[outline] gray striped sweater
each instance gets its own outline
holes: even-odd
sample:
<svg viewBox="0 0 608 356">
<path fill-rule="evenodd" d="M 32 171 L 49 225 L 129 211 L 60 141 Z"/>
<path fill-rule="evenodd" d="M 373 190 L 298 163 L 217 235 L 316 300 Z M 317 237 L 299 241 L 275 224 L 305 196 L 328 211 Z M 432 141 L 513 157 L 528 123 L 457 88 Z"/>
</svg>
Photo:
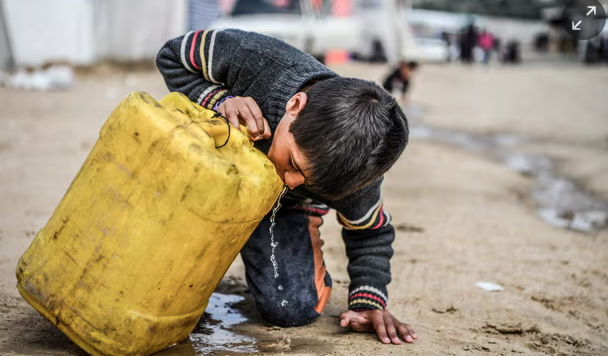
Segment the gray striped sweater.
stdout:
<svg viewBox="0 0 608 356">
<path fill-rule="evenodd" d="M 308 83 L 338 76 L 312 57 L 278 40 L 259 34 L 237 30 L 200 30 L 168 41 L 161 49 L 157 57 L 157 66 L 164 78 L 169 90 L 183 93 L 193 101 L 211 110 L 217 101 L 229 95 L 252 97 L 258 104 L 264 116 L 268 120 L 273 132 L 284 114 L 287 101 Z M 388 301 L 387 284 L 391 282 L 390 262 L 393 252 L 394 229 L 390 223 L 391 217 L 382 205 L 381 180 L 337 201 L 330 201 L 299 187 L 289 193 L 291 198 L 301 200 L 310 198 L 336 210 L 338 220 L 343 226 L 342 234 L 349 260 L 348 271 L 351 280 L 349 288 L 349 309 L 386 309 Z M 257 147 L 267 153 L 272 139 L 255 142 Z"/>
</svg>

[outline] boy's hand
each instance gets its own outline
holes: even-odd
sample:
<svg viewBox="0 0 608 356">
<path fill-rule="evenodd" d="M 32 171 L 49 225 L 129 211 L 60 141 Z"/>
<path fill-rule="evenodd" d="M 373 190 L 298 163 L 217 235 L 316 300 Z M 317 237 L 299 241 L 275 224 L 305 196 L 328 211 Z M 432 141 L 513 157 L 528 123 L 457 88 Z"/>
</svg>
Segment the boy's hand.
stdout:
<svg viewBox="0 0 608 356">
<path fill-rule="evenodd" d="M 340 314 L 340 326 L 345 327 L 350 326 L 352 330 L 359 332 L 376 332 L 381 342 L 387 344 L 391 343 L 398 344 L 402 344 L 398 334 L 408 343 L 412 343 L 417 337 L 413 329 L 408 325 L 399 321 L 387 310 L 374 310 L 354 311 L 350 310 Z"/>
<path fill-rule="evenodd" d="M 239 129 L 241 123 L 246 126 L 251 137 L 255 140 L 266 139 L 270 138 L 272 134 L 268 122 L 263 116 L 258 104 L 250 97 L 240 97 L 236 97 L 227 99 L 217 109 L 233 126 Z"/>
</svg>

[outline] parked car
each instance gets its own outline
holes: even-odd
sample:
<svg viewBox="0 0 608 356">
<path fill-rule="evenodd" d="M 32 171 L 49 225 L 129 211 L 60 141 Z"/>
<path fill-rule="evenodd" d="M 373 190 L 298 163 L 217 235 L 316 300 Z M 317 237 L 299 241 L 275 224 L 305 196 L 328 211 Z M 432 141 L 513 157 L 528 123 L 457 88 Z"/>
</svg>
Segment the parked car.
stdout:
<svg viewBox="0 0 608 356">
<path fill-rule="evenodd" d="M 456 59 L 459 55 L 458 36 L 459 30 L 466 25 L 468 19 L 466 15 L 419 9 L 412 9 L 407 11 L 405 21 L 409 24 L 417 46 L 417 53 L 421 61 L 428 62 L 442 62 Z"/>
<path fill-rule="evenodd" d="M 326 53 L 331 50 L 341 49 L 351 52 L 356 51 L 358 44 L 358 23 L 351 17 L 338 17 L 330 15 L 331 1 L 323 1 L 319 7 L 315 7 L 310 1 L 298 0 L 269 1 L 263 0 L 237 0 L 234 6 L 228 15 L 213 23 L 211 27 L 217 29 L 234 28 L 261 33 L 282 40 L 295 47 L 312 55 L 323 62 Z"/>
<path fill-rule="evenodd" d="M 228 14 L 212 24 L 213 29 L 235 28 L 262 33 L 282 40 L 314 56 L 322 61 L 328 52 L 334 50 L 343 50 L 351 54 L 357 59 L 395 63 L 415 50 L 415 42 L 407 25 L 402 23 L 400 15 L 405 8 L 403 2 L 388 0 L 352 0 L 350 14 L 343 16 L 336 16 L 332 14 L 333 0 L 274 0 L 237 0 Z"/>
</svg>

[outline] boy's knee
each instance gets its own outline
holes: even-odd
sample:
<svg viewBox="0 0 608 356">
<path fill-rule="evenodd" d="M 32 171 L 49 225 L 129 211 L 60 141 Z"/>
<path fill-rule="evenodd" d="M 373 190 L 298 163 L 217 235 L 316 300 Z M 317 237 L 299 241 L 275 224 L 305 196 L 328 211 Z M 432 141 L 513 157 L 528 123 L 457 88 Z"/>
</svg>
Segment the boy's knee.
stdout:
<svg viewBox="0 0 608 356">
<path fill-rule="evenodd" d="M 272 303 L 272 305 L 257 306 L 263 319 L 270 324 L 282 327 L 292 327 L 303 326 L 311 323 L 318 318 L 320 314 L 315 310 L 316 302 L 304 303 L 294 303 L 293 305 L 286 301 L 282 301 L 277 303 Z"/>
<path fill-rule="evenodd" d="M 319 317 L 323 310 L 330 296 L 332 282 L 328 272 L 324 277 L 325 286 L 323 290 L 319 291 L 313 286 L 297 288 L 289 288 L 284 290 L 266 289 L 264 293 L 253 293 L 255 298 L 258 309 L 263 319 L 270 324 L 282 327 L 290 327 L 303 326 L 311 323 Z"/>
</svg>

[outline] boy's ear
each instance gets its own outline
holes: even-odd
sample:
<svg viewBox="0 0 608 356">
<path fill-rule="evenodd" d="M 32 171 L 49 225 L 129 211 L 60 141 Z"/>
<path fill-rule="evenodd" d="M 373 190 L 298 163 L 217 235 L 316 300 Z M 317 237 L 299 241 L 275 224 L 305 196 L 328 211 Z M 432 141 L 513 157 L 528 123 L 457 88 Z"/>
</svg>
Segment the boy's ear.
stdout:
<svg viewBox="0 0 608 356">
<path fill-rule="evenodd" d="M 307 94 L 303 92 L 298 92 L 287 102 L 286 109 L 286 113 L 293 116 L 298 116 L 305 106 L 307 102 Z"/>
</svg>

